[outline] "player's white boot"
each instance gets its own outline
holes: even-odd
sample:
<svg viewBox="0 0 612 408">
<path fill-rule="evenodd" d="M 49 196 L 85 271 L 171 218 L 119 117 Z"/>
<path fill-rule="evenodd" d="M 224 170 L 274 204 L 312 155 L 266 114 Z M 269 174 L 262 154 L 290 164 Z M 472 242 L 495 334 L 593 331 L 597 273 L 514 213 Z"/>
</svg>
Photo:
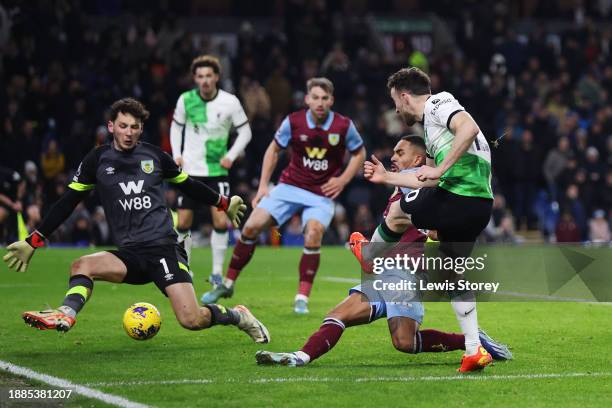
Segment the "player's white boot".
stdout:
<svg viewBox="0 0 612 408">
<path fill-rule="evenodd" d="M 295 296 L 294 305 L 294 312 L 297 314 L 307 314 L 309 313 L 308 304 L 308 297 L 299 294 Z"/>
<path fill-rule="evenodd" d="M 234 307 L 234 310 L 238 311 L 240 315 L 240 320 L 237 327 L 248 334 L 256 343 L 264 344 L 270 342 L 270 335 L 268 330 L 249 310 L 249 309 L 242 305 L 238 305 Z"/>
<path fill-rule="evenodd" d="M 278 353 L 261 350 L 256 352 L 256 360 L 258 365 L 282 365 L 292 367 L 297 367 L 306 365 L 307 364 L 294 353 L 288 353 L 280 352 Z"/>
</svg>

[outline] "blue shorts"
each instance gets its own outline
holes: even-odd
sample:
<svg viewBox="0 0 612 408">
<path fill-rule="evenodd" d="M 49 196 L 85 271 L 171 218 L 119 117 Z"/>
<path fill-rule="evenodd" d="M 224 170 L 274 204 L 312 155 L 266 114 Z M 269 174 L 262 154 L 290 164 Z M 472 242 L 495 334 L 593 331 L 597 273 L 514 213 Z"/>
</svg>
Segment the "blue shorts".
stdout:
<svg viewBox="0 0 612 408">
<path fill-rule="evenodd" d="M 304 189 L 288 184 L 281 183 L 274 187 L 269 195 L 261 200 L 257 207 L 262 208 L 269 212 L 280 227 L 287 221 L 298 211 L 303 210 L 302 215 L 302 228 L 305 228 L 308 221 L 313 219 L 319 221 L 326 229 L 331 222 L 334 214 L 334 203 L 332 199 L 316 194 Z"/>
<path fill-rule="evenodd" d="M 399 302 L 386 302 L 382 300 L 372 300 L 362 289 L 362 285 L 357 285 L 349 290 L 349 295 L 355 293 L 359 293 L 366 297 L 373 309 L 371 321 L 374 321 L 383 317 L 390 319 L 394 317 L 406 317 L 416 321 L 419 325 L 422 324 L 424 316 L 424 310 L 423 303 L 419 301 Z"/>
</svg>

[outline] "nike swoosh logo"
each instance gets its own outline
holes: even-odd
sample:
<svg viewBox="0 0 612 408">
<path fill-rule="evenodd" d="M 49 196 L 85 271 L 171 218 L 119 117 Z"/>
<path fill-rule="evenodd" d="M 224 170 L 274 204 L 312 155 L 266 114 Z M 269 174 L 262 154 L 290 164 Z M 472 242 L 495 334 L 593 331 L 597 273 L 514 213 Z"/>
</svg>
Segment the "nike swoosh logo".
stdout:
<svg viewBox="0 0 612 408">
<path fill-rule="evenodd" d="M 471 312 L 475 310 L 475 307 L 474 307 L 468 311 L 464 313 L 465 316 L 469 315 Z"/>
</svg>

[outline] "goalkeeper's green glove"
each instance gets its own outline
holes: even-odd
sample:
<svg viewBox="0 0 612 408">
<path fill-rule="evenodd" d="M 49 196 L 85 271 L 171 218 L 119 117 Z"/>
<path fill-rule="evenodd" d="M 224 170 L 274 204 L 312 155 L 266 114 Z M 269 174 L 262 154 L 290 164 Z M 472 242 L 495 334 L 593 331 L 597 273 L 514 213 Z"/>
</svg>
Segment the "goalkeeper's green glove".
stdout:
<svg viewBox="0 0 612 408">
<path fill-rule="evenodd" d="M 44 236 L 37 231 L 33 231 L 25 240 L 18 241 L 13 243 L 7 247 L 7 254 L 3 255 L 3 260 L 7 263 L 9 269 L 13 268 L 18 272 L 26 272 L 30 260 L 34 253 L 35 249 L 45 246 L 44 240 L 45 240 Z"/>
<path fill-rule="evenodd" d="M 246 206 L 243 201 L 241 197 L 235 195 L 230 198 L 226 196 L 221 195 L 217 206 L 220 210 L 225 212 L 235 228 L 238 228 L 246 210 Z"/>
</svg>

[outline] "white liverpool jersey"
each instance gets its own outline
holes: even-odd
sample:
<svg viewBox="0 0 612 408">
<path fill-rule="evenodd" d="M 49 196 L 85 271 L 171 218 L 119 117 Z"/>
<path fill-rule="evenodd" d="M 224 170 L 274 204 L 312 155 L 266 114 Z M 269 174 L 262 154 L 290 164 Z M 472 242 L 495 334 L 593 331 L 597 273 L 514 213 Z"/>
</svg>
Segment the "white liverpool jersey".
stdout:
<svg viewBox="0 0 612 408">
<path fill-rule="evenodd" d="M 182 93 L 179 98 L 174 112 L 173 121 L 183 127 L 184 136 L 182 145 L 179 141 L 172 140 L 173 158 L 183 157 L 183 169 L 188 175 L 205 177 L 226 176 L 229 171 L 220 165 L 220 161 L 227 153 L 229 135 L 231 127 L 238 128 L 247 124 L 248 120 L 241 104 L 237 97 L 223 90 L 219 90 L 216 96 L 208 102 L 202 99 L 197 88 Z"/>
</svg>

